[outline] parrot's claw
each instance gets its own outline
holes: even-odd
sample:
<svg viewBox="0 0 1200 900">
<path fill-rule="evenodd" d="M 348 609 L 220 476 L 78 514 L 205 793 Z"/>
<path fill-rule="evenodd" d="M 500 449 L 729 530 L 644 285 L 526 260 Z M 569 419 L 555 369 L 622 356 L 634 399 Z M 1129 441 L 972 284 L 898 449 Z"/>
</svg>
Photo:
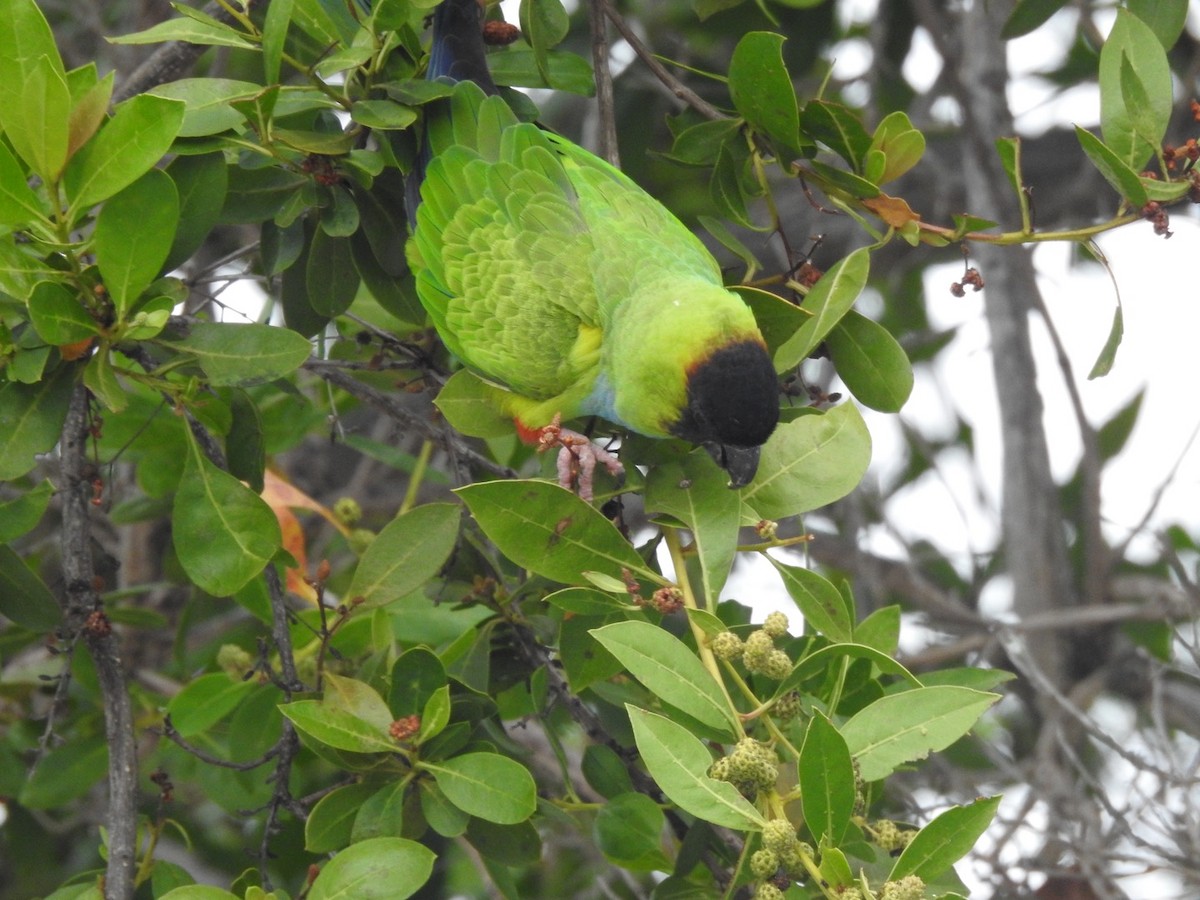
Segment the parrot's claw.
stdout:
<svg viewBox="0 0 1200 900">
<path fill-rule="evenodd" d="M 590 502 L 593 498 L 593 487 L 594 473 L 597 462 L 602 463 L 612 476 L 620 478 L 624 473 L 624 468 L 616 455 L 596 444 L 580 433 L 560 427 L 560 418 L 557 414 L 550 424 L 544 427 L 538 441 L 538 451 L 542 452 L 556 446 L 560 447 L 557 463 L 557 470 L 560 486 L 569 489 L 576 488 L 581 499 Z"/>
</svg>

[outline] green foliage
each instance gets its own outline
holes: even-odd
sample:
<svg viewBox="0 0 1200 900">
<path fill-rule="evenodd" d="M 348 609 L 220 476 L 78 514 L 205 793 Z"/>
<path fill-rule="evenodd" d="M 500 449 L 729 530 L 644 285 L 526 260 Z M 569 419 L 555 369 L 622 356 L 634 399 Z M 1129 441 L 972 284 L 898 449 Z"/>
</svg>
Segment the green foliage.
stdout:
<svg viewBox="0 0 1200 900">
<path fill-rule="evenodd" d="M 863 240 L 812 284 L 783 271 L 740 289 L 755 312 L 779 373 L 792 376 L 824 347 L 852 397 L 824 408 L 786 408 L 751 484 L 735 494 L 702 450 L 625 437 L 626 485 L 608 484 L 603 500 L 641 493 L 650 522 L 632 539 L 617 516 L 542 478 L 480 379 L 454 365 L 430 336 L 404 258 L 403 180 L 418 158 L 423 108 L 446 92 L 423 79 L 422 24 L 433 3 L 387 0 L 367 14 L 353 4 L 273 0 L 262 20 L 238 11 L 225 22 L 178 4 L 178 16 L 113 43 L 187 42 L 229 50 L 233 77 L 185 77 L 109 107 L 114 78 L 66 68 L 34 0 L 0 0 L 0 480 L 0 611 L 5 655 L 102 631 L 92 612 L 154 643 L 165 616 L 138 607 L 139 598 L 166 585 L 185 602 L 161 680 L 129 687 L 141 728 L 166 722 L 160 741 L 145 740 L 143 769 L 163 768 L 188 802 L 142 819 L 137 878 L 147 895 L 189 900 L 222 897 L 407 897 L 460 865 L 464 841 L 505 897 L 536 869 L 546 835 L 565 829 L 594 842 L 605 859 L 667 895 L 713 896 L 714 883 L 750 884 L 751 857 L 773 826 L 790 834 L 796 897 L 917 875 L 944 897 L 960 887 L 952 871 L 992 820 L 998 797 L 950 809 L 918 830 L 894 864 L 868 821 L 883 802 L 879 782 L 964 738 L 997 699 L 990 674 L 966 669 L 917 678 L 895 659 L 901 619 L 893 606 L 859 622 L 852 595 L 802 558 L 803 516 L 842 499 L 862 482 L 872 445 L 859 405 L 897 413 L 913 390 L 913 368 L 896 334 L 854 308 L 871 278 L 870 255 L 897 238 L 933 246 L 970 239 L 1020 243 L 1043 239 L 1031 229 L 1017 140 L 1002 140 L 998 154 L 1026 214 L 1020 231 L 984 235 L 994 224 L 964 213 L 951 227 L 929 223 L 881 188 L 920 164 L 927 140 L 899 110 L 873 128 L 836 97 L 798 97 L 782 31 L 749 30 L 732 46 L 717 118 L 679 117 L 668 159 L 707 180 L 704 216 L 752 274 L 763 268 L 729 223 L 785 235 L 774 194 L 803 182 L 861 224 Z M 1161 147 L 1171 107 L 1166 49 L 1183 28 L 1182 3 L 1128 3 L 1100 57 L 1103 138 L 1078 129 L 1082 150 L 1122 198 L 1117 225 L 1149 203 L 1179 200 L 1190 184 L 1164 164 L 1156 181 L 1138 171 Z M 77 648 L 64 669 L 48 657 L 7 686 L 13 702 L 32 706 L 39 678 L 61 678 L 70 704 L 40 748 L 36 728 L 13 728 L 4 753 L 39 759 L 15 804 L 67 817 L 105 777 L 109 763 L 95 662 Z M 375 403 L 427 440 L 419 457 L 399 454 L 356 434 L 346 442 L 387 462 L 411 486 L 400 508 L 362 524 L 310 497 L 285 479 L 281 455 L 365 403 Z M 36 539 L 54 499 L 91 492 L 118 529 L 169 521 L 170 539 L 155 551 L 161 583 L 67 585 L 95 607 L 60 606 Z M 591 64 L 571 50 L 579 27 L 558 0 L 524 0 L 520 13 L 525 42 L 491 53 L 497 83 L 592 93 Z M 273 290 L 272 315 L 248 322 L 187 298 L 213 274 L 205 243 L 245 227 L 260 236 L 249 263 Z M 236 892 L 192 884 L 186 870 L 155 857 L 156 841 L 177 830 L 211 858 L 240 859 L 240 827 L 205 836 L 209 820 L 261 804 L 262 872 L 230 881 Z M 736 559 L 764 557 L 796 611 L 796 635 L 751 628 L 746 606 L 720 600 Z M 436 408 L 471 444 L 392 404 L 400 385 L 440 385 Z M 435 442 L 480 478 L 425 502 Z M 56 445 L 64 457 L 86 446 L 88 475 L 30 476 Z M 510 733 L 514 722 L 540 726 L 558 771 L 545 771 Z M 1006 26 L 1010 37 L 1033 30 L 1064 4 L 1023 1 Z M 1136 400 L 1101 432 L 1105 459 L 1120 450 L 1139 408 Z M 62 526 L 61 558 L 91 552 L 88 537 Z M 579 796 L 568 761 L 577 749 L 596 802 Z M 96 895 L 94 871 L 51 896 Z M 697 2 L 702 19 L 739 5 L 739 0 Z M 71 425 L 72 398 L 83 398 L 87 423 Z M 278 830 L 286 814 L 303 818 L 303 828 Z"/>
</svg>

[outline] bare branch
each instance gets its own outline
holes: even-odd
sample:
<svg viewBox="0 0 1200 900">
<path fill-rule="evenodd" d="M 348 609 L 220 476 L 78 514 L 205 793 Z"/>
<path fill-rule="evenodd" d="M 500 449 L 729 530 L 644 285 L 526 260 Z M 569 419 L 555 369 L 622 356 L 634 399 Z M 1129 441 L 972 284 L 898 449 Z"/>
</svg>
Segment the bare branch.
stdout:
<svg viewBox="0 0 1200 900">
<path fill-rule="evenodd" d="M 63 429 L 61 445 L 62 499 L 62 563 L 66 595 L 65 624 L 71 636 L 82 635 L 92 657 L 103 699 L 108 760 L 109 801 L 105 819 L 108 832 L 107 861 L 104 890 L 106 900 L 127 900 L 133 896 L 136 855 L 137 797 L 137 756 L 131 705 L 121 664 L 118 639 L 103 610 L 95 578 L 89 505 L 94 477 L 86 453 L 90 433 L 89 392 L 81 385 L 76 385 Z"/>
</svg>

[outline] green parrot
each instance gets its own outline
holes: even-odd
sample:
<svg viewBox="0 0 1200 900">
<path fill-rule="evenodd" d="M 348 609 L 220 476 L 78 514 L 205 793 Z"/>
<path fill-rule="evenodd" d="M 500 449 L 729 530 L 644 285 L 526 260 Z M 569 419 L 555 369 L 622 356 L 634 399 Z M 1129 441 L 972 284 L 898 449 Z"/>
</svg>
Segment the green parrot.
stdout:
<svg viewBox="0 0 1200 900">
<path fill-rule="evenodd" d="M 406 248 L 420 299 L 448 350 L 491 385 L 498 405 L 515 419 L 524 439 L 560 445 L 559 476 L 564 482 L 578 468 L 581 495 L 590 500 L 590 475 L 597 457 L 616 474 L 620 464 L 582 437 L 559 427 L 558 421 L 596 415 L 633 432 L 655 438 L 677 437 L 704 447 L 729 474 L 731 487 L 747 485 L 756 473 L 760 447 L 771 434 L 779 418 L 779 387 L 774 367 L 752 313 L 740 296 L 724 288 L 718 264 L 698 239 L 662 205 L 615 168 L 562 137 L 519 120 L 498 95 L 487 68 L 478 0 L 444 0 L 435 13 L 429 77 L 457 81 L 451 96 L 427 115 L 425 150 L 410 185 L 411 237 Z"/>
</svg>

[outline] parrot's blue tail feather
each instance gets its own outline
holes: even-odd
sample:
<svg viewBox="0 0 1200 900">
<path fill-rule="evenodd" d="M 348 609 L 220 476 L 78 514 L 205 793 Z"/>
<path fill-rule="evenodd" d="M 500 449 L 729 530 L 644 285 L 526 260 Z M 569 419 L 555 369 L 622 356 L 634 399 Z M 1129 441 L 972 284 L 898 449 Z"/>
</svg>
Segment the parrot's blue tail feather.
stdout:
<svg viewBox="0 0 1200 900">
<path fill-rule="evenodd" d="M 488 94 L 496 94 L 498 90 L 487 65 L 485 44 L 482 35 L 483 9 L 478 0 L 443 0 L 433 14 L 431 53 L 426 78 L 430 80 L 473 81 Z M 426 138 L 406 184 L 406 206 L 410 227 L 415 226 L 416 209 L 420 201 L 420 188 L 430 157 L 430 148 Z M 431 106 L 426 114 L 438 114 Z"/>
</svg>

